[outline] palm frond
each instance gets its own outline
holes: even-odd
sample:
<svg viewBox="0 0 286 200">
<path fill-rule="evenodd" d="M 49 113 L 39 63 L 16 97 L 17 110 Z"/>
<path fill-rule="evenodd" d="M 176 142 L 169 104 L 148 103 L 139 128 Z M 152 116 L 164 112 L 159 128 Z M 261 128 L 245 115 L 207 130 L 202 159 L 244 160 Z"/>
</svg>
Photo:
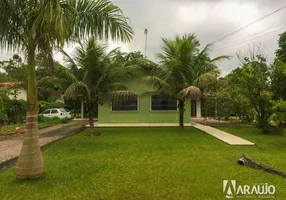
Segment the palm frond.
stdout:
<svg viewBox="0 0 286 200">
<path fill-rule="evenodd" d="M 181 99 L 189 98 L 194 99 L 200 99 L 202 95 L 201 91 L 198 87 L 194 86 L 189 86 L 178 93 L 178 98 Z"/>
<path fill-rule="evenodd" d="M 156 76 L 146 76 L 142 78 L 142 82 L 147 84 L 155 86 L 155 88 L 159 88 L 168 87 L 168 85 L 166 81 Z"/>
<path fill-rule="evenodd" d="M 52 45 L 56 45 L 63 46 L 66 41 L 69 41 L 72 35 L 74 26 L 73 17 L 74 19 L 74 13 L 72 8 L 66 3 L 70 1 L 62 1 L 47 0 L 43 1 L 34 1 L 33 5 L 34 7 L 29 15 L 28 21 L 33 20 L 32 27 L 30 27 L 36 34 L 35 38 L 39 44 L 43 42 Z"/>
<path fill-rule="evenodd" d="M 220 71 L 218 70 L 211 70 L 213 71 L 209 71 L 199 76 L 197 80 L 196 81 L 198 86 L 201 87 L 205 87 L 209 85 L 213 84 L 218 81 L 217 80 L 217 79 L 220 74 Z"/>
<path fill-rule="evenodd" d="M 70 84 L 64 84 L 61 78 L 59 78 L 55 76 L 53 77 L 44 77 L 40 79 L 38 83 L 51 83 L 55 86 L 59 88 L 64 91 L 69 85 Z"/>
<path fill-rule="evenodd" d="M 113 57 L 118 56 L 118 51 L 119 53 L 121 48 L 119 47 L 116 48 L 112 49 L 107 55 L 106 57 L 109 58 L 115 58 Z"/>
<path fill-rule="evenodd" d="M 127 90 L 118 90 L 120 91 L 115 91 L 111 92 L 111 98 L 112 102 L 117 102 L 115 103 L 121 102 L 125 100 L 127 100 L 131 98 L 134 98 L 135 95 L 137 97 L 138 94 L 134 92 Z"/>
<path fill-rule="evenodd" d="M 57 48 L 60 53 L 65 57 L 63 58 L 64 60 L 67 64 L 69 69 L 76 68 L 77 68 L 77 66 L 75 62 L 72 58 L 62 47 L 59 47 Z"/>
<path fill-rule="evenodd" d="M 208 54 L 210 50 L 210 49 L 213 44 L 208 44 L 200 51 L 199 56 L 202 55 Z"/>
<path fill-rule="evenodd" d="M 74 20 L 75 26 L 73 27 L 80 27 L 74 29 L 75 34 L 81 38 L 85 35 L 89 34 L 97 36 L 100 40 L 104 39 L 105 40 L 110 39 L 114 40 L 129 41 L 132 39 L 133 31 L 131 27 L 127 23 L 128 18 L 124 17 L 122 12 L 120 8 L 114 5 L 108 0 L 99 0 L 95 1 L 87 0 L 79 0 L 77 1 L 68 1 L 69 5 L 72 7 L 75 12 L 76 19 Z"/>
<path fill-rule="evenodd" d="M 24 26 L 26 22 L 26 18 L 25 14 L 30 11 L 27 8 L 26 2 L 25 1 L 17 0 L 12 1 L 8 0 L 1 0 L 0 3 L 0 42 L 1 48 L 9 51 L 10 50 L 16 50 L 22 47 L 27 47 L 27 38 L 25 34 L 24 33 L 25 31 Z"/>
<path fill-rule="evenodd" d="M 152 61 L 145 58 L 137 58 L 135 61 L 136 65 L 140 66 L 143 70 L 150 71 L 151 71 L 158 66 L 157 64 Z"/>
<path fill-rule="evenodd" d="M 156 90 L 148 90 L 150 91 L 146 91 L 140 94 L 140 96 L 144 97 L 148 97 L 152 95 L 156 95 L 161 94 Z"/>
<path fill-rule="evenodd" d="M 226 55 L 222 55 L 224 56 L 219 56 L 215 58 L 211 59 L 211 61 L 209 62 L 213 63 L 217 62 L 221 62 L 221 61 L 226 59 L 227 60 L 231 58 L 233 56 Z"/>
<path fill-rule="evenodd" d="M 73 83 L 78 81 L 75 75 L 67 68 L 59 64 L 55 65 L 55 75 L 62 80 L 63 83 Z"/>
<path fill-rule="evenodd" d="M 79 96 L 86 99 L 90 101 L 91 99 L 91 93 L 90 89 L 85 83 L 81 82 L 76 82 L 72 84 L 66 89 L 64 95 L 66 98 L 70 98 L 79 97 Z"/>
</svg>

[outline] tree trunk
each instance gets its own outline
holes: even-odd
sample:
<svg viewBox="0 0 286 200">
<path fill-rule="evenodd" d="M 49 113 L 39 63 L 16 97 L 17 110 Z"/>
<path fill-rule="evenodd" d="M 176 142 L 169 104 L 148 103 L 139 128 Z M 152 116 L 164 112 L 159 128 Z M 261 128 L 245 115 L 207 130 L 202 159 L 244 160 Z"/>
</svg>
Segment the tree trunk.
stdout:
<svg viewBox="0 0 286 200">
<path fill-rule="evenodd" d="M 74 117 L 73 117 L 75 120 L 76 116 L 76 101 L 74 100 L 73 110 L 75 111 L 73 113 Z"/>
<path fill-rule="evenodd" d="M 92 109 L 92 105 L 90 102 L 88 105 L 89 112 L 88 113 L 89 120 L 90 130 L 91 136 L 98 136 L 101 134 L 95 130 L 94 123 L 94 119 L 93 121 L 94 117 L 94 114 Z"/>
<path fill-rule="evenodd" d="M 96 135 L 95 131 L 94 124 L 93 116 L 90 115 L 89 117 L 89 121 L 90 129 L 91 136 L 95 136 Z"/>
<path fill-rule="evenodd" d="M 179 100 L 179 105 L 178 103 L 179 111 L 179 125 L 181 130 L 185 129 L 184 128 L 184 101 L 183 100 Z"/>
<path fill-rule="evenodd" d="M 269 122 L 269 118 L 265 112 L 265 110 L 261 109 L 261 111 L 259 114 L 258 112 L 257 125 L 258 123 L 257 127 L 261 129 L 262 129 L 263 132 L 268 134 L 269 133 L 271 132 L 271 124 Z"/>
<path fill-rule="evenodd" d="M 42 156 L 39 142 L 38 127 L 38 105 L 37 86 L 36 82 L 35 61 L 35 48 L 31 48 L 33 49 L 28 50 L 28 80 L 27 103 L 27 108 L 26 123 L 23 143 L 20 155 L 19 155 L 16 166 L 16 177 L 20 179 L 25 179 L 38 178 L 43 174 L 44 170 L 44 164 Z"/>
<path fill-rule="evenodd" d="M 83 121 L 84 117 L 84 101 L 85 100 L 81 99 L 81 118 Z"/>
</svg>

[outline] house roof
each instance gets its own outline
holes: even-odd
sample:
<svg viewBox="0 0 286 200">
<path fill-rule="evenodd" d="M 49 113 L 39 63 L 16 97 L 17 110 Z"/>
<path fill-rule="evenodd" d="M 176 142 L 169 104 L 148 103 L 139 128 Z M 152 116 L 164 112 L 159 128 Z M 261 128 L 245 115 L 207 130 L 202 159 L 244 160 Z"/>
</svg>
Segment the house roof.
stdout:
<svg viewBox="0 0 286 200">
<path fill-rule="evenodd" d="M 25 84 L 22 82 L 0 82 L 0 90 L 3 90 L 8 89 L 14 86 L 19 86 Z"/>
</svg>

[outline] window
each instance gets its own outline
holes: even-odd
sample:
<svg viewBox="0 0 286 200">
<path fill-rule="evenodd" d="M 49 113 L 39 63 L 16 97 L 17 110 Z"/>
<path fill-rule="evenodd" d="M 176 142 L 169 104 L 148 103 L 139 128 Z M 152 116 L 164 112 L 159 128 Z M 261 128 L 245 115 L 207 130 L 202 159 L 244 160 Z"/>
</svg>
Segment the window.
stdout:
<svg viewBox="0 0 286 200">
<path fill-rule="evenodd" d="M 52 110 L 51 114 L 52 113 L 58 113 L 58 111 L 56 110 Z"/>
<path fill-rule="evenodd" d="M 172 111 L 172 110 L 176 111 L 177 109 L 177 100 L 175 99 L 166 98 L 162 96 L 156 95 L 152 95 L 151 98 L 151 109 L 152 111 L 163 110 L 168 110 Z"/>
<path fill-rule="evenodd" d="M 112 111 L 137 111 L 138 109 L 138 97 L 137 95 L 134 95 L 130 96 L 126 99 L 122 100 L 118 102 L 113 102 L 112 105 Z"/>
<path fill-rule="evenodd" d="M 50 114 L 50 110 L 46 110 L 42 113 L 45 114 Z"/>
</svg>

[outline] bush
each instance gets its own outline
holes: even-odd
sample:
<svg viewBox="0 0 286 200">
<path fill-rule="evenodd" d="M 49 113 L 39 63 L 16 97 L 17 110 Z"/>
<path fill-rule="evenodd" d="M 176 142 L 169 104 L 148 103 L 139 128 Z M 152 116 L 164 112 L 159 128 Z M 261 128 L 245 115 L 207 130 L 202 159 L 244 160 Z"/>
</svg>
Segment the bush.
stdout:
<svg viewBox="0 0 286 200">
<path fill-rule="evenodd" d="M 64 118 L 60 120 L 62 124 L 63 123 L 68 123 L 68 119 L 66 118 Z"/>
<path fill-rule="evenodd" d="M 262 133 L 267 134 L 283 134 L 283 129 L 279 128 L 281 127 L 270 125 L 271 124 L 266 124 L 266 125 L 259 127 L 261 129 Z"/>
<path fill-rule="evenodd" d="M 271 121 L 275 123 L 274 124 L 280 128 L 286 128 L 286 101 L 280 100 L 276 101 L 273 101 L 273 108 L 272 106 L 273 115 L 271 117 Z"/>
<path fill-rule="evenodd" d="M 51 122 L 49 121 L 56 122 L 60 122 L 62 120 L 58 117 L 53 117 L 51 118 L 47 118 L 48 121 Z"/>
<path fill-rule="evenodd" d="M 43 116 L 45 115 L 39 114 L 38 117 L 38 122 L 44 122 L 46 117 Z"/>
<path fill-rule="evenodd" d="M 8 119 L 8 124 L 14 124 L 23 122 L 24 119 L 26 115 L 26 101 L 22 100 L 7 100 L 5 103 L 4 113 L 7 115 Z"/>
<path fill-rule="evenodd" d="M 61 119 L 58 117 L 54 117 L 52 118 L 46 117 L 41 114 L 39 115 L 38 116 L 38 122 L 42 122 L 53 123 L 67 123 L 68 121 L 68 119 Z"/>
</svg>

